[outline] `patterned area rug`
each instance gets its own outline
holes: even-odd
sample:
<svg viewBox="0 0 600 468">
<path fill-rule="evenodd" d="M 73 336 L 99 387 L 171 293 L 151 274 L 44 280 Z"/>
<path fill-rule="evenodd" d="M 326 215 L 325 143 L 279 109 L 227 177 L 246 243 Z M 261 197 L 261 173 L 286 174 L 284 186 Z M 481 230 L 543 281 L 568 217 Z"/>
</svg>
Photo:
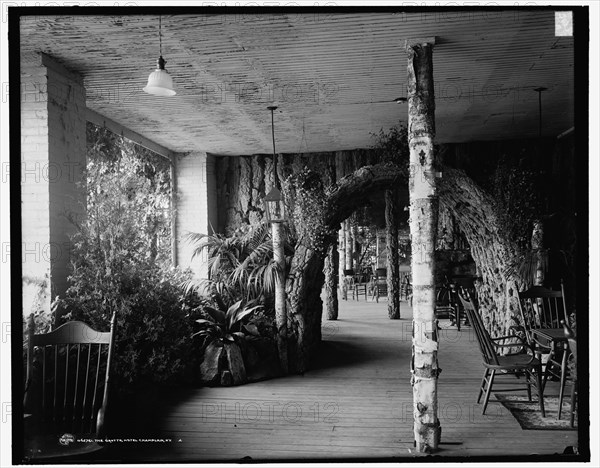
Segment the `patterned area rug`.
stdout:
<svg viewBox="0 0 600 468">
<path fill-rule="evenodd" d="M 558 397 L 549 396 L 544 398 L 544 404 L 546 417 L 542 417 L 537 400 L 535 398 L 530 402 L 525 396 L 495 394 L 496 398 L 507 408 L 519 423 L 522 428 L 526 430 L 577 430 L 577 414 L 575 414 L 575 423 L 573 429 L 570 425 L 570 398 L 563 399 L 563 403 L 560 420 L 557 419 L 558 409 Z"/>
</svg>

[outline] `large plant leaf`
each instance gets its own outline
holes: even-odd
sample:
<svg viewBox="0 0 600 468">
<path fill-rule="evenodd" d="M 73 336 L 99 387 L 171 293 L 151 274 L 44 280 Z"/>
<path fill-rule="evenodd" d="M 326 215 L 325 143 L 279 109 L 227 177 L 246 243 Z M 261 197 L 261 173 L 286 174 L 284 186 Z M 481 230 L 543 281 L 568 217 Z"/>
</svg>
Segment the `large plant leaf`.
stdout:
<svg viewBox="0 0 600 468">
<path fill-rule="evenodd" d="M 224 348 L 216 342 L 213 342 L 208 345 L 204 352 L 204 357 L 200 367 L 200 372 L 201 380 L 208 383 L 216 379 L 220 372 L 219 365 Z"/>
<path fill-rule="evenodd" d="M 205 319 L 197 319 L 196 322 L 200 324 L 210 324 L 214 325 L 214 321 L 210 321 Z"/>
<path fill-rule="evenodd" d="M 222 311 L 215 308 L 209 306 L 205 306 L 204 309 L 215 321 L 216 322 L 221 325 L 225 325 L 226 323 L 226 314 Z"/>
<path fill-rule="evenodd" d="M 205 337 L 203 336 L 208 336 L 216 338 L 219 338 L 220 333 L 219 333 L 218 329 L 214 328 L 215 327 L 211 327 L 199 331 L 193 334 L 192 333 L 192 337 L 196 336 Z"/>
<path fill-rule="evenodd" d="M 242 356 L 241 351 L 237 343 L 227 343 L 225 346 L 226 353 L 229 369 L 232 375 L 234 385 L 238 385 L 246 382 L 247 378 L 244 363 Z"/>
<path fill-rule="evenodd" d="M 246 317 L 258 310 L 258 309 L 263 308 L 263 305 L 255 305 L 257 306 L 246 308 L 242 308 L 235 311 L 229 318 L 229 329 L 232 330 L 236 324 L 240 322 Z"/>
<path fill-rule="evenodd" d="M 256 324 L 252 323 L 248 323 L 243 327 L 248 333 L 254 336 L 258 336 L 261 334 L 260 333 Z"/>
<path fill-rule="evenodd" d="M 238 312 L 239 311 L 242 304 L 242 300 L 239 300 L 233 304 L 229 307 L 226 313 L 226 317 L 228 325 L 231 326 L 232 322 L 232 317 L 234 317 Z"/>
</svg>

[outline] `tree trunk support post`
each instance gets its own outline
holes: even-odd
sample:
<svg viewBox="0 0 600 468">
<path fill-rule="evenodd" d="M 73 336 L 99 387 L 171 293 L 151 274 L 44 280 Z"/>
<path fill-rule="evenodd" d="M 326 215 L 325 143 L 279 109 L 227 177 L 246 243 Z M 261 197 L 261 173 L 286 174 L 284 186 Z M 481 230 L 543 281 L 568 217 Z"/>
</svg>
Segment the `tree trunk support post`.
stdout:
<svg viewBox="0 0 600 468">
<path fill-rule="evenodd" d="M 398 220 L 397 197 L 397 189 L 390 189 L 385 191 L 385 210 L 386 232 L 387 273 L 388 311 L 388 315 L 390 319 L 400 319 L 400 286 L 399 265 L 398 242 Z"/>
<path fill-rule="evenodd" d="M 409 182 L 410 202 L 410 229 L 412 244 L 413 314 L 413 343 L 411 367 L 413 392 L 413 407 L 415 448 L 418 453 L 436 453 L 440 442 L 441 428 L 438 416 L 437 382 L 440 370 L 438 366 L 438 331 L 435 316 L 435 284 L 434 280 L 435 262 L 434 255 L 437 226 L 438 206 L 433 142 L 435 133 L 435 105 L 433 79 L 432 50 L 436 38 L 406 40 L 408 82 L 407 87 L 408 109 L 408 140 L 410 152 Z"/>
<path fill-rule="evenodd" d="M 277 344 L 280 361 L 281 369 L 284 374 L 288 374 L 287 332 L 286 296 L 285 293 L 285 262 L 284 245 L 282 232 L 283 228 L 281 222 L 272 222 L 273 257 L 277 267 L 275 287 L 275 318 L 277 330 Z"/>
<path fill-rule="evenodd" d="M 352 227 L 351 223 L 348 218 L 345 222 L 345 250 L 346 248 L 345 257 L 345 269 L 350 270 L 354 268 L 353 263 L 353 257 L 352 234 Z"/>
<path fill-rule="evenodd" d="M 331 245 L 328 250 L 328 254 L 325 260 L 325 279 L 326 301 L 326 314 L 327 320 L 336 320 L 338 317 L 338 311 L 339 307 L 338 300 L 338 282 L 339 260 L 339 253 L 337 245 Z"/>
<path fill-rule="evenodd" d="M 339 279 L 339 284 L 342 300 L 347 300 L 347 289 L 345 279 L 344 271 L 346 268 L 346 223 L 344 220 L 341 224 L 341 228 L 339 232 L 339 271 L 338 275 Z"/>
</svg>

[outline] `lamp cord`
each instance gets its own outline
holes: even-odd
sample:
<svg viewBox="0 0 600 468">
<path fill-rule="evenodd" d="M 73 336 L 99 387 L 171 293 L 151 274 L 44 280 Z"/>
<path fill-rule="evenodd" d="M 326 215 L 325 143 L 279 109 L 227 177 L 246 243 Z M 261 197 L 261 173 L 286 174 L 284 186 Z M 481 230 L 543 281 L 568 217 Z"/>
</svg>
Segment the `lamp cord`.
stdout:
<svg viewBox="0 0 600 468">
<path fill-rule="evenodd" d="M 275 184 L 279 189 L 279 182 L 277 172 L 277 162 L 275 144 L 274 122 L 274 109 L 271 109 L 272 131 L 273 153 L 273 159 Z"/>
<path fill-rule="evenodd" d="M 159 15 L 159 43 L 160 55 L 162 58 L 162 23 L 161 25 L 162 20 L 161 19 L 161 15 Z"/>
</svg>

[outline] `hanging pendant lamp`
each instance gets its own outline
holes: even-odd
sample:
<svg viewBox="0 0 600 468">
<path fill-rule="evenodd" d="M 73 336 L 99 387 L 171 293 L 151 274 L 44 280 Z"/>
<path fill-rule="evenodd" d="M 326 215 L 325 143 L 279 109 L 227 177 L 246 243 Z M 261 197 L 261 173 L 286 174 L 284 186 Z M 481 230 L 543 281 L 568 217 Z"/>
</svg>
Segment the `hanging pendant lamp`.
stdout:
<svg viewBox="0 0 600 468">
<path fill-rule="evenodd" d="M 165 68 L 166 61 L 162 58 L 162 31 L 161 18 L 159 15 L 159 39 L 160 55 L 157 61 L 157 69 L 149 75 L 148 82 L 146 86 L 143 89 L 146 93 L 159 96 L 172 96 L 176 94 L 176 91 L 174 90 L 172 77 L 170 76 Z"/>
<path fill-rule="evenodd" d="M 273 170 L 275 183 L 272 189 L 264 198 L 266 219 L 268 223 L 280 223 L 286 221 L 285 204 L 282 194 L 278 186 L 277 163 L 277 159 L 275 147 L 274 116 L 273 114 L 277 107 L 278 106 L 270 106 L 266 108 L 271 112 L 271 123 L 273 147 Z"/>
</svg>

